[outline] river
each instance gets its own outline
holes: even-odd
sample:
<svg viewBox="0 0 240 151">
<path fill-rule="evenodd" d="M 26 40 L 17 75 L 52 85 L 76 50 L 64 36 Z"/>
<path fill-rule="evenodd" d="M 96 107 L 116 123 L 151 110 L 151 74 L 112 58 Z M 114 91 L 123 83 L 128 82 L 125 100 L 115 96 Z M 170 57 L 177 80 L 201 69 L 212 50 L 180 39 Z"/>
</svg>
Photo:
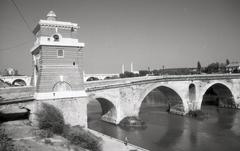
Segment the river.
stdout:
<svg viewBox="0 0 240 151">
<path fill-rule="evenodd" d="M 161 106 L 149 104 L 145 103 L 141 109 L 140 118 L 146 122 L 148 128 L 142 129 L 125 129 L 115 125 L 100 120 L 101 112 L 101 108 L 99 104 L 95 102 L 88 105 L 88 112 L 89 119 L 88 124 L 89 128 L 119 139 L 124 140 L 124 137 L 128 137 L 130 143 L 143 147 L 152 151 L 203 151 L 207 150 L 228 151 L 240 151 L 240 110 L 218 108 L 214 106 L 203 106 L 202 109 L 206 116 L 204 119 L 198 119 L 186 116 L 181 116 L 167 113 Z"/>
</svg>

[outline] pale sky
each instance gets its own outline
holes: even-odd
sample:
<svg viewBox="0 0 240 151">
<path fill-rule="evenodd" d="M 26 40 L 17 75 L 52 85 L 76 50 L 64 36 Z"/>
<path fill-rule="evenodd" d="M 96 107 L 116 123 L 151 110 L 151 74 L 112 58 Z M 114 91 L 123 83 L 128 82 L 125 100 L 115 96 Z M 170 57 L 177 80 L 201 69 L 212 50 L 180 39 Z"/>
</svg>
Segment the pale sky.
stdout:
<svg viewBox="0 0 240 151">
<path fill-rule="evenodd" d="M 226 58 L 232 61 L 240 61 L 240 0 L 15 0 L 22 13 L 30 27 L 32 31 L 40 19 L 45 19 L 46 14 L 51 10 L 54 10 L 60 21 L 68 21 L 76 23 L 80 26 L 79 35 L 79 41 L 85 43 L 84 54 L 84 69 L 86 73 L 121 73 L 121 64 L 125 64 L 125 69 L 130 70 L 130 63 L 133 62 L 135 70 L 151 68 L 156 69 L 162 68 L 163 65 L 168 68 L 173 67 L 195 67 L 199 60 L 203 66 L 213 62 L 225 62 Z M 22 74 L 32 75 L 32 64 L 30 50 L 34 42 L 34 37 L 10 0 L 0 0 L 0 69 L 11 67 L 16 68 Z"/>
</svg>

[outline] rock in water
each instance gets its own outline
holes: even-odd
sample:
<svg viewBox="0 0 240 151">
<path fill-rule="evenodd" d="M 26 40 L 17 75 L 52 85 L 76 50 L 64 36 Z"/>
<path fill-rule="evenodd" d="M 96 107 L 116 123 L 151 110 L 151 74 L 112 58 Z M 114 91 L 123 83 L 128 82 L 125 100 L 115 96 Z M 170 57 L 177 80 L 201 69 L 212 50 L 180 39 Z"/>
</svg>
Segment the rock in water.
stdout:
<svg viewBox="0 0 240 151">
<path fill-rule="evenodd" d="M 120 126 L 126 128 L 146 128 L 146 126 L 145 122 L 140 119 L 137 117 L 128 117 L 124 118 L 120 123 Z"/>
</svg>

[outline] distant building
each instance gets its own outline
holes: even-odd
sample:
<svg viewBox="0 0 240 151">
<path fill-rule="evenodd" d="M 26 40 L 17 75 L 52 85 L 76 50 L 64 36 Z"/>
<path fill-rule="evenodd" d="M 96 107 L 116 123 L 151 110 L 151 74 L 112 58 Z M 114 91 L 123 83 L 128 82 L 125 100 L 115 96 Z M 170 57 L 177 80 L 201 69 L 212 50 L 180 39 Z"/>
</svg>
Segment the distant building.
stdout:
<svg viewBox="0 0 240 151">
<path fill-rule="evenodd" d="M 233 62 L 228 65 L 226 67 L 227 72 L 232 73 L 239 73 L 240 71 L 240 63 L 238 62 Z"/>
<path fill-rule="evenodd" d="M 139 71 L 135 71 L 133 67 L 133 62 L 131 62 L 131 72 L 135 74 L 139 74 Z"/>
</svg>

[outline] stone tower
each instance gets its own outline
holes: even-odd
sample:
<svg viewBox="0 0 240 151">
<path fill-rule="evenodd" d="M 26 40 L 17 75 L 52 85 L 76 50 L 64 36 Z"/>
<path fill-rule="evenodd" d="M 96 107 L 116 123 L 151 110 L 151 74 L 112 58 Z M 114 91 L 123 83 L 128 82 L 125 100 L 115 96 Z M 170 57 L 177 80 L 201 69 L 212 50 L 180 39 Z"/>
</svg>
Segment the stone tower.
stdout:
<svg viewBox="0 0 240 151">
<path fill-rule="evenodd" d="M 83 53 L 82 48 L 84 47 L 84 43 L 80 43 L 76 37 L 79 27 L 76 23 L 58 21 L 56 14 L 51 10 L 47 15 L 45 20 L 40 20 L 35 28 L 33 32 L 36 38 L 34 45 L 31 51 L 33 58 L 33 63 L 34 67 L 33 72 L 33 83 L 35 87 L 35 92 L 34 97 L 39 103 L 46 102 L 55 106 L 63 112 L 65 120 L 72 125 L 81 125 L 86 126 L 86 117 L 85 113 L 87 102 L 86 94 L 84 90 L 83 79 L 83 65 L 82 61 Z M 78 113 L 81 111 L 83 113 Z"/>
<path fill-rule="evenodd" d="M 47 15 L 46 20 L 40 20 L 33 32 L 36 36 L 36 40 L 34 46 L 31 51 L 33 56 L 34 68 L 34 84 L 36 88 L 35 98 L 39 100 L 42 99 L 59 98 L 74 97 L 81 96 L 84 91 L 83 85 L 82 62 L 82 48 L 84 47 L 84 43 L 79 43 L 76 37 L 77 32 L 78 28 L 79 28 L 77 24 L 69 22 L 56 21 L 56 16 L 54 12 L 50 11 Z"/>
</svg>

